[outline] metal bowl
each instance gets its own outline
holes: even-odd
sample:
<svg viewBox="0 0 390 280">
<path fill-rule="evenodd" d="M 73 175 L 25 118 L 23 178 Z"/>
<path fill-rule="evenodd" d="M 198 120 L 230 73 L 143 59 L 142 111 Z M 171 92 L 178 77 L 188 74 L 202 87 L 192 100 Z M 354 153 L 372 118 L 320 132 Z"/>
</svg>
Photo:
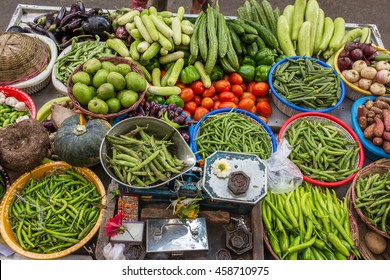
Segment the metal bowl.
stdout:
<svg viewBox="0 0 390 280">
<path fill-rule="evenodd" d="M 175 144 L 169 146 L 168 150 L 175 155 L 179 159 L 185 161 L 185 168 L 181 169 L 181 173 L 175 174 L 166 181 L 159 181 L 146 187 L 134 186 L 122 181 L 115 175 L 114 171 L 110 166 L 107 160 L 107 156 L 112 158 L 112 151 L 110 143 L 105 139 L 102 141 L 100 149 L 100 160 L 104 169 L 109 176 L 118 183 L 131 188 L 138 188 L 142 189 L 149 188 L 155 188 L 164 185 L 192 169 L 196 162 L 195 156 L 186 142 L 179 132 L 168 123 L 160 119 L 149 117 L 139 116 L 141 117 L 134 117 L 122 120 L 109 130 L 106 135 L 119 135 L 124 134 L 134 129 L 138 126 L 144 126 L 148 125 L 148 129 L 143 130 L 147 133 L 152 135 L 157 139 L 161 139 L 174 128 L 174 132 L 170 140 Z"/>
</svg>

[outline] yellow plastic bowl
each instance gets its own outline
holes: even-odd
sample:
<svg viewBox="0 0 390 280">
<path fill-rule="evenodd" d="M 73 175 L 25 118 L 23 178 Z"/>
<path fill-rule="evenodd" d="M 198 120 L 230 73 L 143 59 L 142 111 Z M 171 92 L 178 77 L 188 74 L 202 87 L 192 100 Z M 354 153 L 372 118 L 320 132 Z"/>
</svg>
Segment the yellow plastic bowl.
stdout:
<svg viewBox="0 0 390 280">
<path fill-rule="evenodd" d="M 0 208 L 0 232 L 4 240 L 10 248 L 19 254 L 28 258 L 45 260 L 48 259 L 54 259 L 66 256 L 76 251 L 86 244 L 95 234 L 98 230 L 101 224 L 104 210 L 101 208 L 98 219 L 95 225 L 89 233 L 78 243 L 64 250 L 55 253 L 43 254 L 27 251 L 22 248 L 17 241 L 14 233 L 12 230 L 8 215 L 9 207 L 16 194 L 21 191 L 23 187 L 32 175 L 35 180 L 51 172 L 65 170 L 71 167 L 70 165 L 64 162 L 59 161 L 57 162 L 51 162 L 39 166 L 33 170 L 22 175 L 15 181 L 7 191 L 2 201 Z M 103 184 L 97 175 L 87 168 L 73 167 L 76 172 L 84 176 L 88 181 L 93 182 L 99 192 L 102 196 L 101 204 L 105 206 L 106 202 L 105 189 Z"/>
<path fill-rule="evenodd" d="M 340 76 L 345 83 L 349 87 L 353 90 L 358 92 L 364 95 L 372 95 L 371 92 L 360 88 L 357 86 L 356 86 L 350 82 L 342 75 L 340 70 L 338 66 L 338 61 L 339 55 L 344 49 L 344 45 L 336 54 L 334 60 L 334 67 L 336 71 L 340 74 Z M 390 53 L 389 51 L 381 47 L 375 45 L 371 45 L 378 51 L 380 51 L 384 53 Z M 386 96 L 390 94 L 385 94 Z M 357 98 L 352 98 L 355 99 Z"/>
</svg>

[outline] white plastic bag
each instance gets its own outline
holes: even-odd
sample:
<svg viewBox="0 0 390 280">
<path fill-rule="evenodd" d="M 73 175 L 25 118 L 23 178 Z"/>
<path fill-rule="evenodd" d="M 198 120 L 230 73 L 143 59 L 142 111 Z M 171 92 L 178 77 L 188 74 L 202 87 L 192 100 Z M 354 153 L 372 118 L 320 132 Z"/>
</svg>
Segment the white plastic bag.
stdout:
<svg viewBox="0 0 390 280">
<path fill-rule="evenodd" d="M 279 144 L 276 152 L 272 154 L 270 158 L 265 161 L 268 169 L 268 189 L 273 193 L 277 194 L 289 192 L 301 184 L 303 180 L 303 175 L 299 169 L 288 157 L 291 152 L 292 148 L 288 142 L 284 137 Z"/>
<path fill-rule="evenodd" d="M 125 244 L 119 243 L 115 243 L 113 247 L 111 243 L 109 243 L 103 247 L 103 256 L 104 256 L 106 260 L 124 260 L 126 259 L 123 253 L 125 248 Z"/>
</svg>

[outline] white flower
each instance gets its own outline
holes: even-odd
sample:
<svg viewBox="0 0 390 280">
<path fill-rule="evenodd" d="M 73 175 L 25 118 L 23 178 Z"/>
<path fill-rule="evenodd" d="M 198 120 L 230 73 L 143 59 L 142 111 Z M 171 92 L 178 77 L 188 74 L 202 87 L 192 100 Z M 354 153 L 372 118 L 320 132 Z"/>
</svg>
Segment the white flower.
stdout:
<svg viewBox="0 0 390 280">
<path fill-rule="evenodd" d="M 216 160 L 213 165 L 213 172 L 217 177 L 221 178 L 225 178 L 228 176 L 229 176 L 231 169 L 230 171 L 230 166 L 228 161 L 223 159 L 219 159 L 221 160 Z"/>
</svg>

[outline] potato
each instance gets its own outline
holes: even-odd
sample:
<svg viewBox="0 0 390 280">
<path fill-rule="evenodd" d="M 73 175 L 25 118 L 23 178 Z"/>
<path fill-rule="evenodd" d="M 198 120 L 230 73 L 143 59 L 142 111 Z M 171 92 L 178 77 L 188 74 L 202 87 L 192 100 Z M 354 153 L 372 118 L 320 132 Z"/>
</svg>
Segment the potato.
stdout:
<svg viewBox="0 0 390 280">
<path fill-rule="evenodd" d="M 367 139 L 372 139 L 374 136 L 374 131 L 376 124 L 374 123 L 370 124 L 364 131 L 364 137 Z"/>
<path fill-rule="evenodd" d="M 390 154 L 390 141 L 384 140 L 382 146 L 383 149 L 386 153 Z"/>
<path fill-rule="evenodd" d="M 372 231 L 370 231 L 366 233 L 364 239 L 367 246 L 372 253 L 377 254 L 381 254 L 385 251 L 387 246 L 387 242 L 386 239 L 377 233 Z"/>
<path fill-rule="evenodd" d="M 378 117 L 377 117 L 374 119 L 375 121 L 374 136 L 378 137 L 382 137 L 384 130 L 384 124 L 382 120 Z"/>
</svg>

